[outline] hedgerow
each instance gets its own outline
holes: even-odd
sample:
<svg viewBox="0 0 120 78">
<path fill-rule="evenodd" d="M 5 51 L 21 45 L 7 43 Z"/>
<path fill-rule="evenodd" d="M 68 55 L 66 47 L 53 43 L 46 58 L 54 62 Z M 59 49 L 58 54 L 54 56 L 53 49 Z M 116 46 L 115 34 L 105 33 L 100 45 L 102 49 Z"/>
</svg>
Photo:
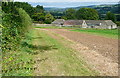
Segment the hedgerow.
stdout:
<svg viewBox="0 0 120 78">
<path fill-rule="evenodd" d="M 2 60 L 3 58 L 2 65 L 2 75 L 5 76 L 11 76 L 14 74 L 12 73 L 17 73 L 17 71 L 21 69 L 22 67 L 23 69 L 24 61 L 19 59 L 23 59 L 19 57 L 23 54 L 19 51 L 18 51 L 20 47 L 21 43 L 22 40 L 26 38 L 26 33 L 29 32 L 32 27 L 31 28 L 32 24 L 32 21 L 30 17 L 26 12 L 24 9 L 16 7 L 17 6 L 12 6 L 12 8 L 6 8 L 9 10 L 6 12 L 5 13 L 3 8 L 2 11 L 3 9 L 2 14 L 2 23 L 0 27 L 2 27 L 2 47 L 1 45 L 2 49 Z M 11 5 L 14 3 L 10 3 Z M 6 5 L 7 7 L 7 4 Z"/>
</svg>

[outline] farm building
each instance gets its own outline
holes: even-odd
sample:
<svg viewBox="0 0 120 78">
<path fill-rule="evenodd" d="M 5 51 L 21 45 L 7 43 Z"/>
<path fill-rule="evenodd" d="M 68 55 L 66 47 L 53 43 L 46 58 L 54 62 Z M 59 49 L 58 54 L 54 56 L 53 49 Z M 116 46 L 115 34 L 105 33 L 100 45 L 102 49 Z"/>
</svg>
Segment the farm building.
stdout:
<svg viewBox="0 0 120 78">
<path fill-rule="evenodd" d="M 94 28 L 107 29 L 113 29 L 117 28 L 117 25 L 113 22 L 110 20 L 84 20 L 82 26 L 82 28 Z"/>
<path fill-rule="evenodd" d="M 113 22 L 110 20 L 66 20 L 63 25 L 64 26 L 74 26 L 78 25 L 82 28 L 94 28 L 107 29 L 113 29 L 117 28 L 117 25 Z"/>
<path fill-rule="evenodd" d="M 113 29 L 117 28 L 117 25 L 113 22 L 110 20 L 66 20 L 66 21 L 63 19 L 58 19 L 53 22 L 51 23 L 58 26 L 77 26 L 78 27 L 79 26 L 81 28 L 93 28 L 106 29 Z"/>
<path fill-rule="evenodd" d="M 62 26 L 63 25 L 65 20 L 63 19 L 56 19 L 56 20 L 52 22 L 52 25 L 58 26 Z"/>
</svg>

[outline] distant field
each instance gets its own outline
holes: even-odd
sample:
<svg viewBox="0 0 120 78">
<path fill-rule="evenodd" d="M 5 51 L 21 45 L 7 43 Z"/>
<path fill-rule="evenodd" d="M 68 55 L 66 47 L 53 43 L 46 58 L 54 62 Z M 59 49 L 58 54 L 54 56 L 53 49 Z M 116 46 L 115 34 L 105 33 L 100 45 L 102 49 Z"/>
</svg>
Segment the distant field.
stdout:
<svg viewBox="0 0 120 78">
<path fill-rule="evenodd" d="M 120 32 L 119 34 L 117 29 L 111 29 L 113 30 L 107 29 L 74 29 L 69 31 L 81 32 L 86 33 L 97 35 L 98 35 L 106 37 L 108 37 L 116 39 L 118 38 L 118 34 L 120 37 Z"/>
<path fill-rule="evenodd" d="M 53 26 L 37 26 L 34 28 L 43 28 L 56 29 L 77 29 L 79 28 L 71 27 L 65 27 Z"/>
<path fill-rule="evenodd" d="M 96 35 L 102 36 L 115 39 L 118 39 L 118 36 L 120 36 L 120 33 L 118 33 L 118 29 L 111 29 L 113 30 L 107 29 L 90 29 L 86 28 L 86 29 L 81 28 L 69 27 L 65 27 L 51 26 L 38 26 L 35 28 L 41 28 L 54 29 L 70 29 L 70 31 L 80 32 L 85 33 Z"/>
</svg>

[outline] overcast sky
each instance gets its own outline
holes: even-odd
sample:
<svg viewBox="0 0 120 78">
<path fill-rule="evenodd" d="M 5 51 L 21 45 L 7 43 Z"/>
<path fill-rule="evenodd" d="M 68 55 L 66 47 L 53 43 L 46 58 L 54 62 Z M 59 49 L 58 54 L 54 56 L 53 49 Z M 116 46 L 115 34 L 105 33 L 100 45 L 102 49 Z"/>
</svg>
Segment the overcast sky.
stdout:
<svg viewBox="0 0 120 78">
<path fill-rule="evenodd" d="M 116 3 L 120 1 L 118 0 L 109 0 L 111 1 L 105 0 L 13 0 L 16 1 L 24 2 L 28 2 L 33 6 L 40 5 L 46 7 L 56 7 L 61 8 L 72 7 L 85 6 L 95 5 L 108 4 L 118 4 Z"/>
<path fill-rule="evenodd" d="M 14 1 L 27 2 L 116 2 L 120 1 L 120 0 L 14 0 Z"/>
</svg>

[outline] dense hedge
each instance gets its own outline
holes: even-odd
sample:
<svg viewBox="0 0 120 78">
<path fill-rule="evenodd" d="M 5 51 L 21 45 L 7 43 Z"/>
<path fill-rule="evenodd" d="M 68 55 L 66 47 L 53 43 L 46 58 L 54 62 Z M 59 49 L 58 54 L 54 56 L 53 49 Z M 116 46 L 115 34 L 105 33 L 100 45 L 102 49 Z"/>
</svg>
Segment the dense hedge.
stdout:
<svg viewBox="0 0 120 78">
<path fill-rule="evenodd" d="M 14 44 L 18 44 L 20 42 L 21 38 L 25 36 L 25 31 L 26 33 L 32 24 L 31 18 L 29 16 L 22 8 L 17 8 L 13 11 L 16 11 L 16 13 L 4 13 L 3 16 L 3 23 L 1 24 L 5 27 L 1 30 L 3 30 L 2 33 L 3 33 L 2 37 L 3 45 L 3 51 L 7 49 L 8 50 L 9 49 L 10 50 L 15 46 L 17 46 Z"/>
<path fill-rule="evenodd" d="M 20 46 L 22 38 L 23 40 L 26 36 L 26 32 L 27 32 L 32 28 L 31 25 L 32 27 L 32 22 L 30 17 L 26 12 L 24 9 L 15 7 L 12 7 L 12 10 L 10 7 L 9 11 L 11 12 L 1 12 L 3 13 L 2 16 L 2 26 L 1 24 L 2 30 L 2 58 L 3 60 L 2 65 L 3 63 L 2 69 L 2 73 L 4 77 L 4 75 L 8 75 L 9 77 L 10 73 L 9 75 L 8 73 L 13 70 L 15 72 L 16 72 L 16 68 L 14 67 L 18 67 L 19 69 L 18 65 L 20 65 L 18 61 L 18 64 L 16 61 L 19 59 L 17 55 L 16 54 L 18 51 L 17 50 Z"/>
</svg>

